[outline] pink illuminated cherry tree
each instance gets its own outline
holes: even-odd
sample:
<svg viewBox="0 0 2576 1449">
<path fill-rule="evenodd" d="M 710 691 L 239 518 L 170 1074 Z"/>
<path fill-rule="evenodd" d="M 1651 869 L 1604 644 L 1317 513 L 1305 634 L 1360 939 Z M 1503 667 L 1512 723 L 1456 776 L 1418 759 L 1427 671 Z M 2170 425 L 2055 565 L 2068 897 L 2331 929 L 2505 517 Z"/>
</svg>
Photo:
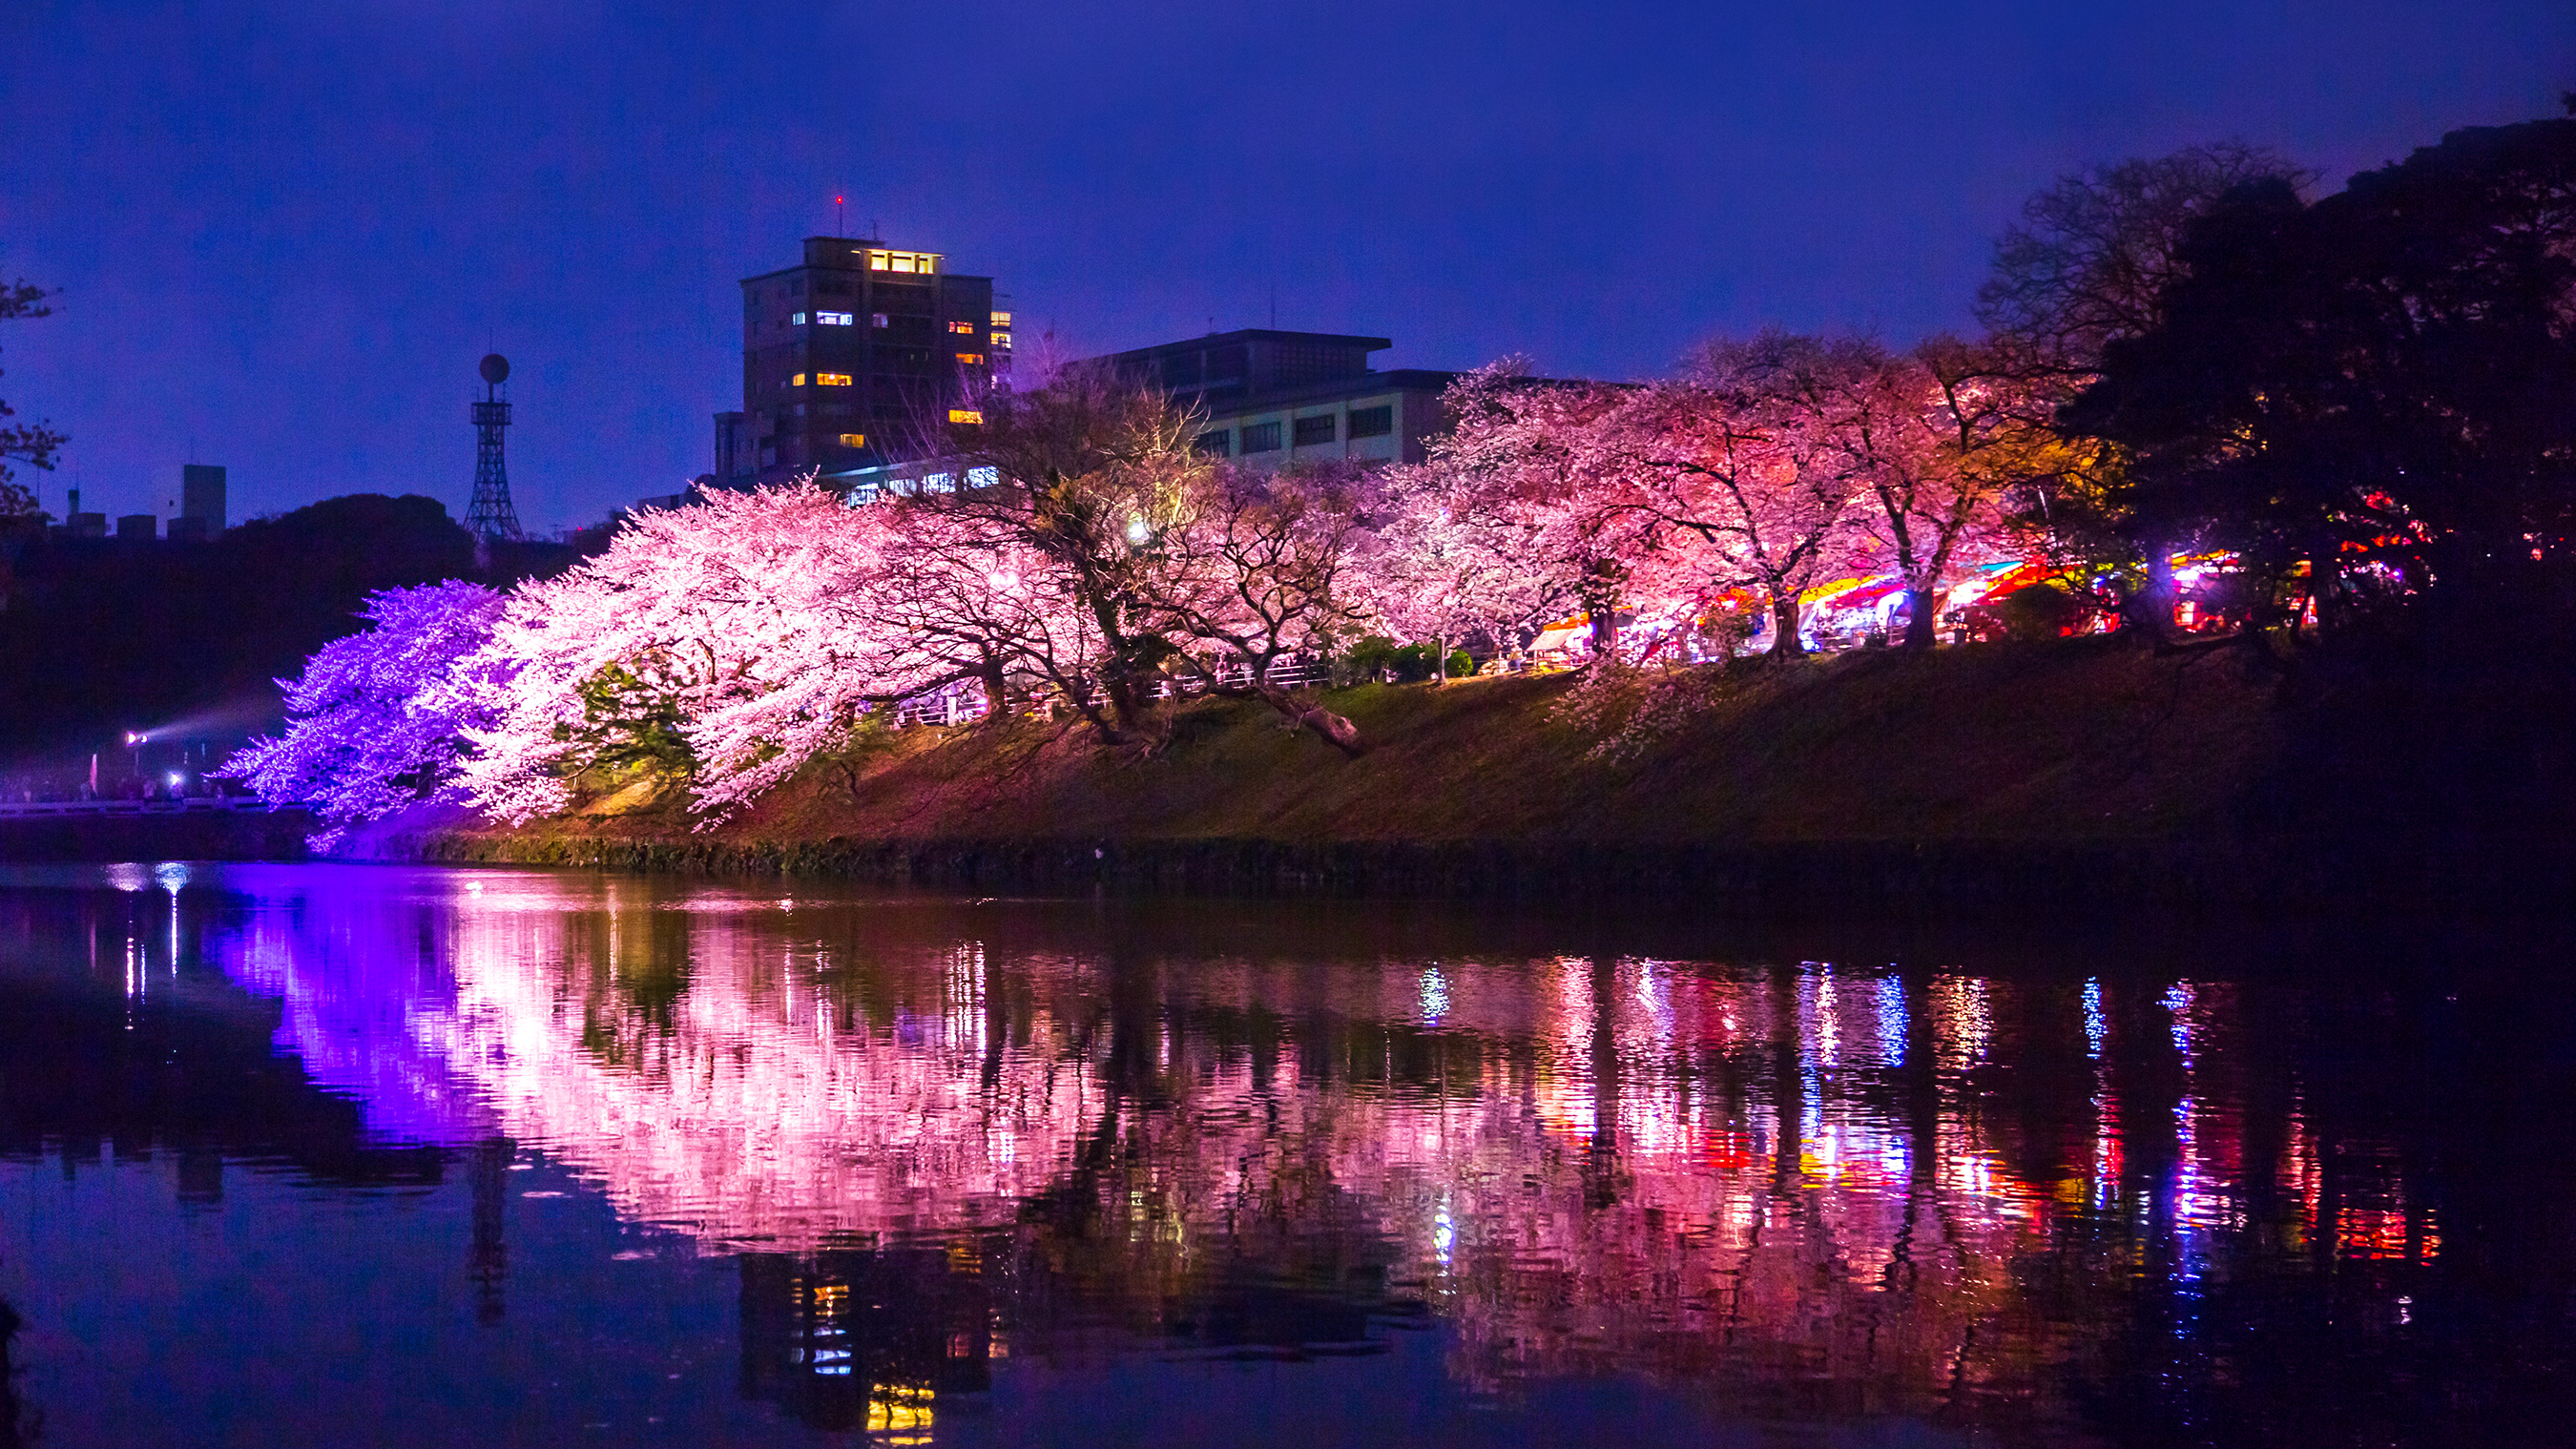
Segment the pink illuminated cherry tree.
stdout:
<svg viewBox="0 0 2576 1449">
<path fill-rule="evenodd" d="M 1833 390 L 1865 363 L 1863 346 L 1769 332 L 1748 341 L 1720 341 L 1701 351 L 1684 377 L 1639 391 L 1608 430 L 1606 466 L 1629 483 L 1615 506 L 1667 589 L 1712 597 L 1731 590 L 1753 590 L 1772 615 L 1774 655 L 1801 654 L 1802 594 L 1825 580 L 1878 567 L 1877 542 L 1863 525 L 1868 471 L 1850 448 L 1849 414 L 1833 400 Z"/>
<path fill-rule="evenodd" d="M 1619 415 L 1625 390 L 1600 384 L 1549 382 L 1529 378 L 1525 364 L 1513 358 L 1469 374 L 1453 385 L 1444 400 L 1454 422 L 1450 432 L 1431 441 L 1425 463 L 1392 469 L 1384 482 L 1376 525 L 1365 543 L 1363 575 L 1371 607 L 1391 631 L 1438 645 L 1480 634 L 1503 648 L 1522 643 L 1548 622 L 1579 610 L 1591 613 L 1596 651 L 1607 654 L 1615 639 L 1615 620 L 1642 541 L 1636 517 L 1625 508 L 1633 482 L 1605 444 L 1605 428 Z"/>
<path fill-rule="evenodd" d="M 603 554 L 554 579 L 529 583 L 510 600 L 484 652 L 515 666 L 497 689 L 491 726 L 474 731 L 463 778 L 476 803 L 501 818 L 518 821 L 567 809 L 587 771 L 649 764 L 692 782 L 695 808 L 718 817 L 791 775 L 816 753 L 841 742 L 865 710 L 954 680 L 948 661 L 863 608 L 889 534 L 881 511 L 850 508 L 827 490 L 801 484 L 741 494 L 720 494 L 688 507 L 638 513 Z"/>
</svg>

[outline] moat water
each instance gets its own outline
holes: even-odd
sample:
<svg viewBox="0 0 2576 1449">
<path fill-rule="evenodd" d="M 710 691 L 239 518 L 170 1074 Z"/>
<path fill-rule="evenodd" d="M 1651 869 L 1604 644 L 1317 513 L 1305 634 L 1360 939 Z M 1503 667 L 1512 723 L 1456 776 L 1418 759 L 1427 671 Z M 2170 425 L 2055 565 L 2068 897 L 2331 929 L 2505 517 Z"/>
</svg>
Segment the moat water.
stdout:
<svg viewBox="0 0 2576 1449">
<path fill-rule="evenodd" d="M 2576 993 L 2563 940 L 2532 931 L 1912 930 L 1696 919 L 1678 908 L 1504 913 L 1469 906 L 959 899 L 507 869 L 142 864 L 0 868 L 0 1446 L 360 1444 L 2382 1444 L 2566 1442 L 2576 1424 Z"/>
</svg>

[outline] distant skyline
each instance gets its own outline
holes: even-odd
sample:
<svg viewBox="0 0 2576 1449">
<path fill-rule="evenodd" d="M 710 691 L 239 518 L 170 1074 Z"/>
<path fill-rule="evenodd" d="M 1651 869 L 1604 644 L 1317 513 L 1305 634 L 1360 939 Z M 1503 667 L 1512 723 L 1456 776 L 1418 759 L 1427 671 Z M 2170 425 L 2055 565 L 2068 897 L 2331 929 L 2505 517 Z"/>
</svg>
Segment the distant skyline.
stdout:
<svg viewBox="0 0 2576 1449">
<path fill-rule="evenodd" d="M 1761 6 L 1312 3 L 1278 14 L 1172 4 L 892 7 L 782 2 L 723 17 L 672 4 L 241 0 L 218 7 L 171 3 L 22 3 L 0 10 L 0 275 L 60 289 L 54 317 L 0 326 L 0 398 L 72 435 L 59 471 L 21 473 L 57 514 L 70 485 L 103 513 L 162 511 L 190 459 L 228 466 L 234 520 L 353 491 L 430 493 L 462 517 L 474 479 L 474 363 L 488 349 L 512 359 L 511 479 L 521 517 L 537 529 L 585 522 L 710 468 L 711 413 L 739 404 L 739 278 L 789 265 L 845 194 L 850 232 L 940 251 L 1009 294 L 1024 353 L 1096 354 L 1240 326 L 1278 327 L 1392 336 L 1379 366 L 1463 368 L 1519 351 L 1553 375 L 1659 376 L 1707 337 L 1766 326 L 1873 331 L 1893 343 L 1964 328 L 1995 237 L 2029 194 L 2079 166 L 2227 138 L 2271 146 L 2323 173 L 2325 190 L 2459 127 L 2553 116 L 2576 81 L 2576 8 L 2558 0 L 2224 6 L 2214 3 Z"/>
</svg>

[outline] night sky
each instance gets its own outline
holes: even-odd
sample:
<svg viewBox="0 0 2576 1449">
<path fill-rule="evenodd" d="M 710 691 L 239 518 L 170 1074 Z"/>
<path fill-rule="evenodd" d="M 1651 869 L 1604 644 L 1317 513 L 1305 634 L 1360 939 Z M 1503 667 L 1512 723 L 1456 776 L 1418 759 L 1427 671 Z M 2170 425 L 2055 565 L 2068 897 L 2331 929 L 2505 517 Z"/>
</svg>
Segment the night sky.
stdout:
<svg viewBox="0 0 2576 1449">
<path fill-rule="evenodd" d="M 583 522 L 711 468 L 711 413 L 739 404 L 738 278 L 790 264 L 846 193 L 850 224 L 998 278 L 1029 356 L 1047 330 L 1075 357 L 1244 325 L 1277 326 L 1392 336 L 1379 366 L 1464 367 L 1517 351 L 1553 375 L 1655 376 L 1708 336 L 1767 325 L 1868 330 L 1893 343 L 1962 328 L 1993 239 L 2026 195 L 2073 167 L 2231 137 L 2279 148 L 2340 182 L 2458 127 L 2552 116 L 2576 78 L 2576 5 L 2564 0 L 2379 3 L 1535 4 L 856 4 L 768 3 L 712 19 L 703 6 L 512 0 L 253 0 L 167 5 L 9 1 L 0 8 L 0 272 L 62 289 L 54 318 L 0 326 L 0 398 L 73 434 L 60 471 L 29 475 L 51 512 L 78 483 L 88 509 L 161 512 L 187 459 L 229 465 L 234 519 L 352 491 L 429 492 L 463 514 L 473 475 L 474 362 L 491 346 L 514 361 L 511 477 L 522 518 L 538 529 Z"/>
</svg>

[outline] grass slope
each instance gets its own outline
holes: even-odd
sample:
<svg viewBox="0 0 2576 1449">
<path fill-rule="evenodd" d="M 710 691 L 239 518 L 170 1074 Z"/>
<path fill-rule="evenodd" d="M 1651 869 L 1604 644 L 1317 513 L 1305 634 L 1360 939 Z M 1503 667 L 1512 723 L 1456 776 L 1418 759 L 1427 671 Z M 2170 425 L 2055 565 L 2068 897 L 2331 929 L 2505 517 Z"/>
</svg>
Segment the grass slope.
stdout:
<svg viewBox="0 0 2576 1449">
<path fill-rule="evenodd" d="M 585 838 L 750 843 L 828 840 L 1016 839 L 1531 842 L 2136 841 L 2233 838 L 2249 828 L 2246 806 L 2283 746 L 2273 684 L 2250 673 L 2238 652 L 2162 657 L 2111 639 L 1967 647 L 1920 656 L 1878 650 L 1689 681 L 1710 699 L 1701 709 L 1666 709 L 1620 735 L 1636 697 L 1585 710 L 1569 675 L 1357 688 L 1329 696 L 1374 745 L 1352 761 L 1256 705 L 1205 699 L 1180 708 L 1169 744 L 1150 755 L 1107 750 L 1064 721 L 909 730 L 850 787 L 818 767 L 728 822 L 702 832 L 680 804 L 620 798 L 510 834 L 526 840 Z"/>
</svg>

